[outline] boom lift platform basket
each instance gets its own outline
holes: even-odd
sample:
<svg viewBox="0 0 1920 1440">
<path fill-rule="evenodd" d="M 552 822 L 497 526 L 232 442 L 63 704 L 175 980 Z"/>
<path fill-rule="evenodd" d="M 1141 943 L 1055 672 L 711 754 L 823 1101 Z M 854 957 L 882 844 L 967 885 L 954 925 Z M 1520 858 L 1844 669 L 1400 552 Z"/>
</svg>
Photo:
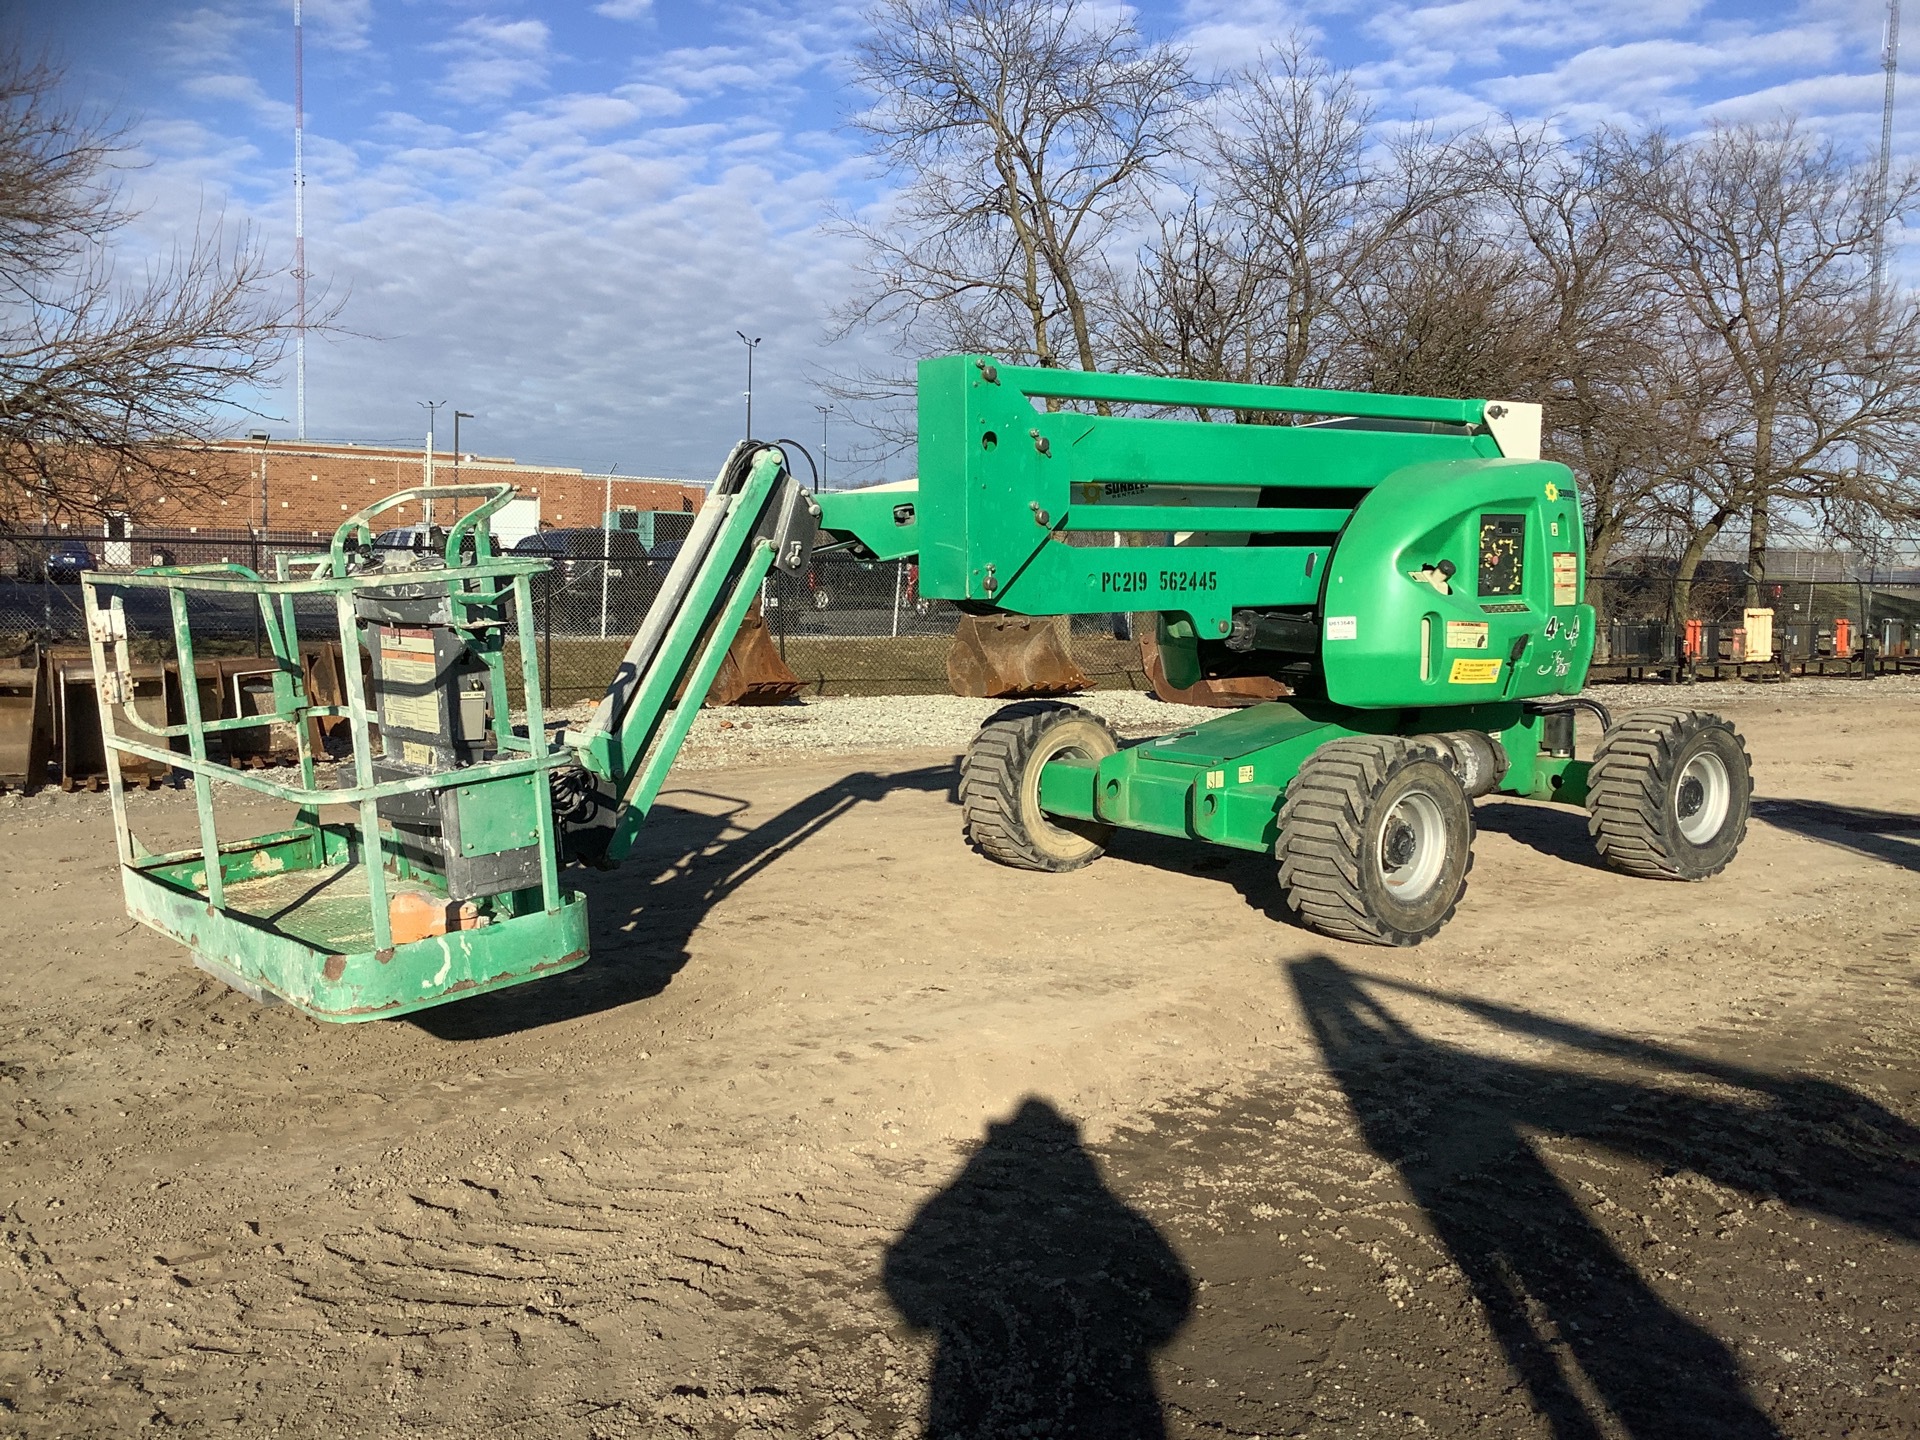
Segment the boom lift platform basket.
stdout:
<svg viewBox="0 0 1920 1440">
<path fill-rule="evenodd" d="M 512 495 L 506 486 L 440 486 L 402 491 L 344 521 L 326 553 L 283 560 L 272 580 L 233 564 L 86 576 L 87 629 L 101 686 L 103 740 L 113 754 L 183 768 L 191 774 L 200 843 L 184 851 L 154 854 L 131 832 L 120 765 L 108 766 L 124 892 L 133 916 L 192 947 L 198 965 L 257 998 L 285 1000 L 321 1020 L 356 1020 L 393 1015 L 569 969 L 588 958 L 585 898 L 561 880 L 567 859 L 610 866 L 625 854 L 784 539 L 789 568 L 804 565 L 816 510 L 785 472 L 779 451 L 741 447 L 729 462 L 592 723 L 575 735 L 551 736 L 542 706 L 530 581 L 546 563 L 497 555 L 488 520 Z M 203 715 L 196 686 L 183 686 L 184 722 L 157 723 L 129 701 L 136 672 L 122 594 L 139 588 L 164 592 L 181 672 L 194 673 L 193 597 L 215 591 L 255 596 L 272 654 L 271 702 L 256 713 L 221 720 Z M 316 703 L 303 685 L 298 601 L 327 600 L 343 656 L 369 655 L 372 687 L 352 659 L 342 666 L 343 704 Z M 382 551 L 372 545 L 374 517 L 405 502 L 477 503 L 447 529 L 443 554 Z M 269 725 L 295 736 L 298 780 L 221 763 L 209 754 L 214 738 Z M 237 786 L 295 806 L 292 826 L 250 839 L 220 839 L 214 805 L 216 786 Z M 351 783 L 322 786 L 313 742 L 321 721 L 345 722 L 353 750 Z"/>
</svg>

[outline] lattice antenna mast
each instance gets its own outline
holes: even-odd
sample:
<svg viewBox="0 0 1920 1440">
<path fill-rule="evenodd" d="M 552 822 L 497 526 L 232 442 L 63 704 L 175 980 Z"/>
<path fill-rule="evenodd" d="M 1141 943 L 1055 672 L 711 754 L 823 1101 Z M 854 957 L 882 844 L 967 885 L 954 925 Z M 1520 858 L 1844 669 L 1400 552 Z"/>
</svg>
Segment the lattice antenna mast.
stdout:
<svg viewBox="0 0 1920 1440">
<path fill-rule="evenodd" d="M 1886 265 L 1885 230 L 1891 160 L 1899 38 L 1900 0 L 1889 0 L 1883 53 L 1884 87 L 1882 128 L 1875 196 L 1876 210 L 1872 260 L 1870 312 L 1877 326 L 1879 320 L 1884 289 Z"/>
<path fill-rule="evenodd" d="M 307 436 L 307 166 L 304 161 L 307 138 L 307 73 L 300 19 L 300 0 L 294 0 L 294 434 L 303 441 Z"/>
</svg>

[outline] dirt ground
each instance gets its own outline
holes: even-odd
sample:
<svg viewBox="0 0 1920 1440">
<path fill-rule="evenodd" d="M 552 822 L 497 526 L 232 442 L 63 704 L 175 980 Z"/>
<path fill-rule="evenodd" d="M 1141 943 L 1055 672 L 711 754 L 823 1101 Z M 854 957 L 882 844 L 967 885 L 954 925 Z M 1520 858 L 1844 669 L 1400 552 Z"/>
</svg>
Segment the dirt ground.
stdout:
<svg viewBox="0 0 1920 1440">
<path fill-rule="evenodd" d="M 1760 815 L 1733 870 L 1699 887 L 1636 882 L 1597 867 L 1579 813 L 1516 802 L 1483 802 L 1472 887 L 1454 924 L 1411 953 L 1330 944 L 1286 922 L 1270 861 L 1122 835 L 1105 861 L 1063 878 L 995 868 L 960 842 L 950 751 L 807 756 L 680 775 L 627 869 L 590 877 L 596 958 L 571 974 L 397 1021 L 334 1028 L 229 993 L 121 913 L 104 799 L 55 795 L 0 803 L 0 1102 L 0 1435 L 108 1435 L 154 1426 L 196 1433 L 403 1436 L 1851 1436 L 1920 1434 L 1920 721 L 1905 690 L 1802 699 L 1782 690 L 1722 690 L 1755 755 Z M 136 825 L 156 842 L 188 839 L 186 796 L 136 795 Z"/>
</svg>

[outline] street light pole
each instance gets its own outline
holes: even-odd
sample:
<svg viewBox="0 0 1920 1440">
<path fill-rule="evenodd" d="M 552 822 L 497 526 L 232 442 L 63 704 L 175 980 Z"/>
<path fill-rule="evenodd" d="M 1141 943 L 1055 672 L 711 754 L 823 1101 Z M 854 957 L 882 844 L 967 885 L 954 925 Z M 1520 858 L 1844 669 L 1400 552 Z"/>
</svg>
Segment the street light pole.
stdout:
<svg viewBox="0 0 1920 1440">
<path fill-rule="evenodd" d="M 425 445 L 423 472 L 425 486 L 431 487 L 434 481 L 435 421 L 437 410 L 445 405 L 446 401 L 416 402 L 428 412 L 428 426 Z M 429 497 L 423 501 L 423 524 L 431 530 L 433 500 Z"/>
<path fill-rule="evenodd" d="M 813 407 L 822 415 L 822 437 L 820 471 L 815 484 L 816 493 L 828 479 L 828 418 L 834 409 L 833 404 L 817 404 Z"/>
<path fill-rule="evenodd" d="M 454 484 L 458 485 L 460 481 L 460 470 L 462 455 L 460 441 L 460 421 L 464 418 L 475 418 L 472 412 L 463 412 L 456 410 L 454 417 Z"/>
<path fill-rule="evenodd" d="M 600 619 L 599 634 L 601 639 L 606 639 L 611 559 L 611 538 L 613 518 L 613 507 L 612 503 L 614 474 L 618 467 L 617 463 L 608 470 L 605 480 L 605 492 L 603 506 L 601 575 Z"/>
<path fill-rule="evenodd" d="M 761 342 L 761 337 L 747 337 L 743 331 L 736 330 L 736 334 L 741 338 L 747 349 L 747 386 L 745 394 L 746 406 L 746 438 L 750 440 L 752 436 L 753 364 L 755 351 Z"/>
</svg>

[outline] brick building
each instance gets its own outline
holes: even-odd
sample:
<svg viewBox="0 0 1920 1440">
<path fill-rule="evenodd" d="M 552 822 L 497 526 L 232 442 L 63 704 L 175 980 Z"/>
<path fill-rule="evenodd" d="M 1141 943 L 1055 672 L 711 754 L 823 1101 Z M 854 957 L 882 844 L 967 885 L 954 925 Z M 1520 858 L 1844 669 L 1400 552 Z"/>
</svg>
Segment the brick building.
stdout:
<svg viewBox="0 0 1920 1440">
<path fill-rule="evenodd" d="M 127 495 L 123 508 L 128 538 L 157 533 L 265 531 L 275 538 L 293 539 L 329 536 L 346 516 L 389 494 L 426 483 L 425 459 L 421 449 L 289 440 L 227 440 L 173 455 L 170 466 L 189 472 L 178 485 L 142 487 Z M 519 500 L 512 527 L 498 527 L 508 541 L 534 528 L 601 526 L 610 496 L 613 510 L 694 511 L 705 496 L 700 485 L 657 479 L 592 476 L 570 467 L 524 464 L 502 457 L 438 454 L 432 475 L 436 484 L 506 483 L 514 486 Z M 421 523 L 415 502 L 382 514 L 377 523 L 382 528 Z M 435 518 L 448 519 L 444 507 Z"/>
</svg>

